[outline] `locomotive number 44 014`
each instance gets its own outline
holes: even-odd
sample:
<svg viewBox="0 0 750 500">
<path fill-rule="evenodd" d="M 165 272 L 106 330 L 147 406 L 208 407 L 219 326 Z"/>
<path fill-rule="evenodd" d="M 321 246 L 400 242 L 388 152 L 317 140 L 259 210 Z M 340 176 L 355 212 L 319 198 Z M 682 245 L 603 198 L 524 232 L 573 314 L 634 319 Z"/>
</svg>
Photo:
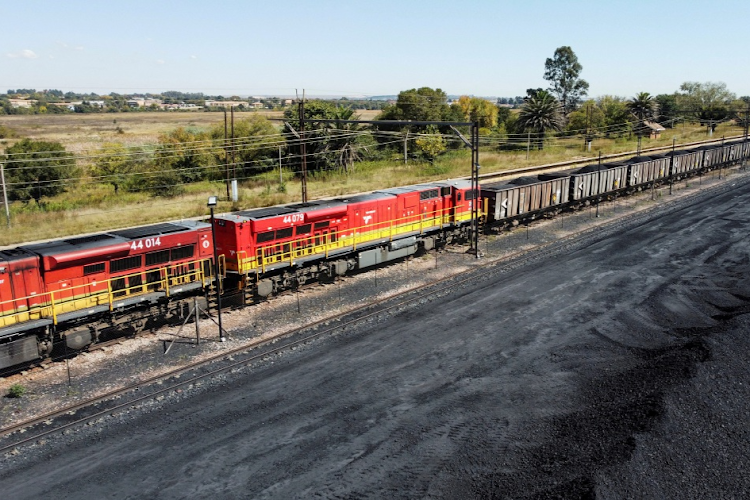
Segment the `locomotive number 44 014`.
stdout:
<svg viewBox="0 0 750 500">
<path fill-rule="evenodd" d="M 131 244 L 131 250 L 137 250 L 145 248 L 147 249 L 161 246 L 160 236 L 155 238 L 148 238 L 140 240 L 134 241 Z"/>
</svg>

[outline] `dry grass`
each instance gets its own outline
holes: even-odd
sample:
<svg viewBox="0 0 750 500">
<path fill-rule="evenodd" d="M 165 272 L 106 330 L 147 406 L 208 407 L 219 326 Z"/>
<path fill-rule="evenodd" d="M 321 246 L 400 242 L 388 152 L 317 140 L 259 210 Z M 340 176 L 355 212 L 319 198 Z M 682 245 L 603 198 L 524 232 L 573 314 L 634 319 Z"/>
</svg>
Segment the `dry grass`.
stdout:
<svg viewBox="0 0 750 500">
<path fill-rule="evenodd" d="M 18 138 L 28 137 L 37 140 L 55 141 L 64 144 L 68 150 L 78 153 L 96 149 L 106 142 L 119 142 L 127 146 L 137 146 L 156 143 L 158 135 L 181 127 L 192 129 L 208 129 L 217 124 L 223 124 L 224 112 L 195 112 L 144 112 L 85 114 L 35 115 L 22 115 L 0 116 L 0 124 L 14 130 Z M 262 111 L 235 113 L 235 119 L 243 119 L 255 113 L 270 117 L 281 117 L 282 112 Z"/>
</svg>

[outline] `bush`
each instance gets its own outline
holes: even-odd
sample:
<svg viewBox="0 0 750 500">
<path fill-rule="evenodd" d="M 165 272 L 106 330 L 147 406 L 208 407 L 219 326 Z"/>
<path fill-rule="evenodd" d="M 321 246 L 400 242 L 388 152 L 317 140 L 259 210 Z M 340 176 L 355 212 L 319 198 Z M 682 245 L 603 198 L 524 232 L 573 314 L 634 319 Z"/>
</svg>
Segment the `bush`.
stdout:
<svg viewBox="0 0 750 500">
<path fill-rule="evenodd" d="M 14 384 L 9 388 L 8 397 L 13 398 L 21 398 L 26 392 L 26 388 L 22 385 L 18 383 Z"/>
</svg>

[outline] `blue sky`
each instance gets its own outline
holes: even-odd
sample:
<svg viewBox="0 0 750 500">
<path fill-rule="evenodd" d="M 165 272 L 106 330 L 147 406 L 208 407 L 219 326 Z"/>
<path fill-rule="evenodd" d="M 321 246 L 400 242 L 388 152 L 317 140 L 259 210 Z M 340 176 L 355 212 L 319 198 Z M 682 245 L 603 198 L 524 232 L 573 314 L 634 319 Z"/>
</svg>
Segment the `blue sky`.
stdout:
<svg viewBox="0 0 750 500">
<path fill-rule="evenodd" d="M 675 92 L 683 81 L 722 81 L 737 95 L 750 95 L 750 2 L 729 0 L 704 1 L 680 0 L 611 2 L 602 0 L 428 1 L 287 0 L 282 2 L 222 0 L 212 2 L 198 1 L 52 2 L 31 0 L 10 9 L 6 4 L 0 38 L 0 91 L 17 88 L 46 88 L 103 93 L 178 90 L 214 94 L 289 95 L 304 88 L 309 95 L 382 95 L 422 86 L 441 88 L 450 94 L 497 96 L 523 95 L 528 87 L 548 87 L 543 77 L 545 60 L 561 45 L 571 45 L 583 67 L 581 76 L 590 83 L 590 96 L 611 94 L 629 97 L 642 90 L 654 94 Z"/>
</svg>

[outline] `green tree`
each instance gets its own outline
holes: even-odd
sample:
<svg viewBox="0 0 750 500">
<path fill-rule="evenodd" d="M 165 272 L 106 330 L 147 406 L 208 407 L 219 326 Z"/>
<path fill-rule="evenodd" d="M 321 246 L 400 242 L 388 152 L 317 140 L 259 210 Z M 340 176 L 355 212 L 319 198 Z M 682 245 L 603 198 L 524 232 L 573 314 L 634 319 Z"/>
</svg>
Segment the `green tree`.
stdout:
<svg viewBox="0 0 750 500">
<path fill-rule="evenodd" d="M 112 185 L 116 194 L 118 193 L 120 187 L 126 183 L 129 175 L 133 172 L 137 162 L 133 152 L 131 152 L 120 143 L 105 143 L 101 149 L 97 152 L 92 166 L 90 170 L 92 175 L 98 181 L 103 183 Z"/>
<path fill-rule="evenodd" d="M 685 82 L 680 87 L 680 91 L 677 95 L 677 102 L 680 108 L 684 110 L 699 121 L 701 125 L 708 125 L 713 131 L 718 123 L 728 119 L 732 115 L 731 104 L 736 98 L 735 94 L 728 90 L 725 83 L 721 82 L 716 83 L 710 82 L 703 83 L 693 82 Z"/>
<path fill-rule="evenodd" d="M 455 113 L 447 103 L 447 94 L 440 89 L 434 89 L 427 87 L 423 87 L 418 89 L 412 89 L 400 92 L 395 103 L 387 106 L 378 117 L 379 120 L 401 120 L 424 121 L 448 121 L 455 117 Z"/>
<path fill-rule="evenodd" d="M 74 183 L 76 172 L 76 164 L 72 154 L 66 151 L 63 145 L 56 142 L 36 141 L 27 138 L 6 149 L 5 166 L 5 175 L 10 199 L 28 201 L 32 199 L 39 203 L 42 197 L 50 197 L 65 191 L 68 186 Z"/>
<path fill-rule="evenodd" d="M 537 148 L 541 150 L 543 148 L 544 138 L 548 131 L 557 131 L 561 130 L 563 125 L 562 106 L 551 94 L 545 91 L 541 91 L 528 98 L 522 107 L 518 116 L 517 125 L 522 131 L 531 133 L 536 140 Z"/>
<path fill-rule="evenodd" d="M 211 129 L 210 135 L 214 142 L 214 152 L 217 165 L 224 165 L 231 162 L 231 155 L 233 149 L 237 176 L 245 179 L 256 175 L 261 172 L 272 168 L 276 164 L 273 160 L 277 157 L 280 141 L 278 129 L 265 116 L 253 114 L 250 118 L 235 121 L 234 127 L 234 141 L 231 140 L 231 129 L 228 129 L 229 140 L 224 143 L 224 125 L 220 124 Z M 227 159 L 226 153 L 230 153 L 230 158 Z"/>
<path fill-rule="evenodd" d="M 570 46 L 563 46 L 556 49 L 553 58 L 546 58 L 545 67 L 544 79 L 551 83 L 550 91 L 555 95 L 560 102 L 565 113 L 573 111 L 582 97 L 586 96 L 590 85 L 584 80 L 579 77 L 582 67 Z"/>
<path fill-rule="evenodd" d="M 336 168 L 348 171 L 352 168 L 354 162 L 371 153 L 374 149 L 371 136 L 363 131 L 360 125 L 355 123 L 318 123 L 314 119 L 337 120 L 355 120 L 359 117 L 349 106 L 337 105 L 329 101 L 311 101 L 305 104 L 305 118 L 310 121 L 305 124 L 306 137 L 310 140 L 306 143 L 307 162 L 308 168 L 314 170 L 327 170 Z M 295 106 L 286 110 L 284 115 L 293 127 L 297 127 L 299 112 Z M 289 138 L 292 150 L 297 150 L 297 138 Z"/>
<path fill-rule="evenodd" d="M 568 117 L 567 131 L 576 134 L 584 134 L 588 133 L 588 137 L 595 137 L 599 135 L 606 129 L 605 122 L 605 115 L 594 100 L 588 100 L 578 109 L 572 112 Z"/>
<path fill-rule="evenodd" d="M 601 97 L 597 101 L 597 105 L 602 112 L 604 117 L 604 136 L 608 138 L 612 136 L 620 136 L 630 129 L 631 118 L 624 99 L 617 96 L 606 95 Z"/>
<path fill-rule="evenodd" d="M 199 181 L 211 177 L 211 173 L 216 173 L 216 154 L 208 133 L 199 131 L 193 131 L 180 127 L 170 132 L 159 136 L 159 145 L 155 151 L 154 168 L 164 174 L 153 192 L 160 194 L 159 190 L 164 188 L 166 195 L 172 193 L 174 189 L 166 189 L 166 184 L 173 181 L 182 184 Z"/>
<path fill-rule="evenodd" d="M 498 108 L 492 103 L 484 99 L 466 96 L 461 96 L 456 104 L 452 105 L 461 109 L 462 121 L 467 119 L 472 122 L 478 122 L 480 128 L 492 128 L 498 125 Z"/>
<path fill-rule="evenodd" d="M 437 127 L 433 125 L 427 126 L 426 134 L 420 136 L 415 142 L 420 151 L 428 157 L 431 161 L 446 150 L 446 142 L 440 133 Z"/>
<path fill-rule="evenodd" d="M 641 141 L 647 130 L 645 122 L 654 120 L 657 113 L 658 106 L 653 97 L 647 92 L 640 92 L 632 99 L 627 102 L 627 108 L 631 114 L 636 120 L 634 128 L 638 138 L 638 152 L 640 155 Z"/>
<path fill-rule="evenodd" d="M 661 94 L 654 97 L 658 107 L 658 112 L 655 120 L 665 127 L 673 128 L 677 119 L 681 116 L 677 102 L 677 96 L 674 94 Z"/>
</svg>

